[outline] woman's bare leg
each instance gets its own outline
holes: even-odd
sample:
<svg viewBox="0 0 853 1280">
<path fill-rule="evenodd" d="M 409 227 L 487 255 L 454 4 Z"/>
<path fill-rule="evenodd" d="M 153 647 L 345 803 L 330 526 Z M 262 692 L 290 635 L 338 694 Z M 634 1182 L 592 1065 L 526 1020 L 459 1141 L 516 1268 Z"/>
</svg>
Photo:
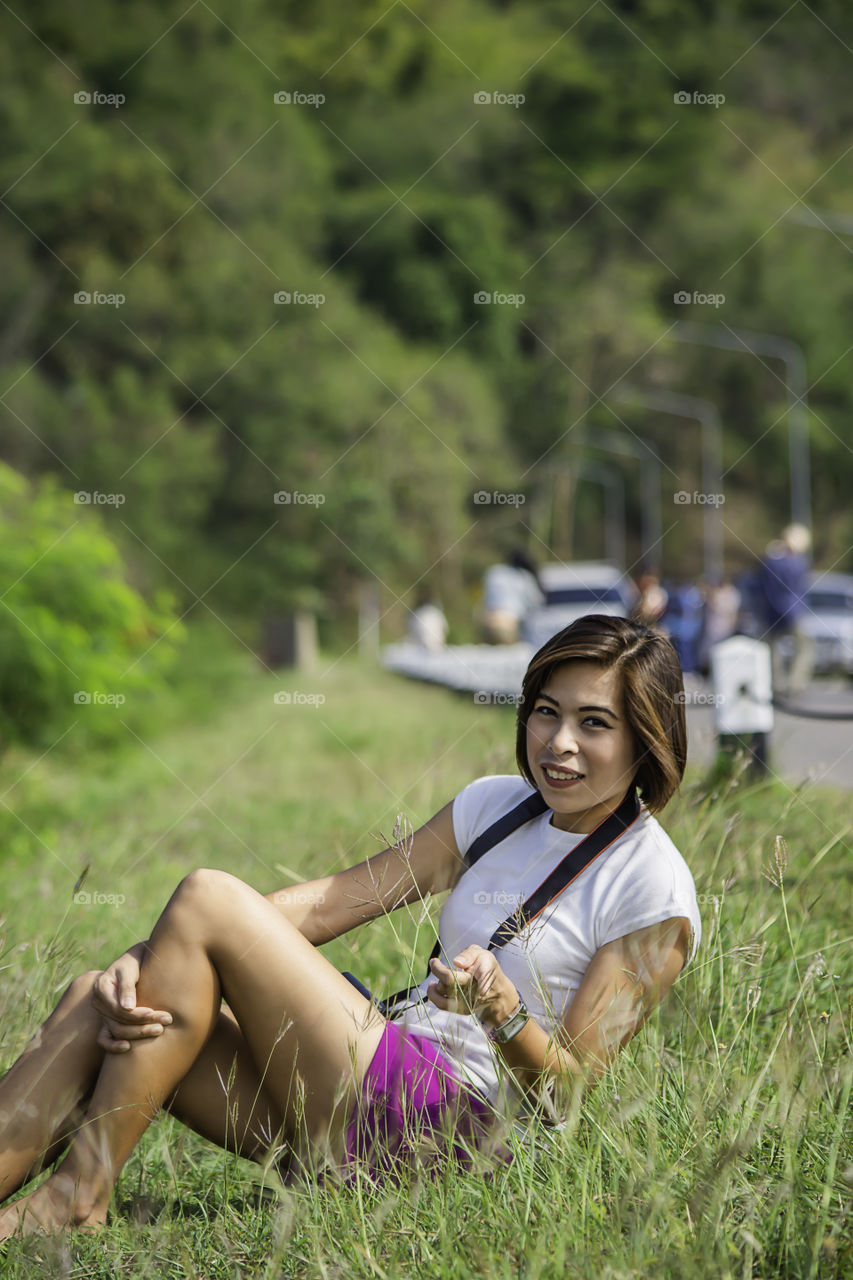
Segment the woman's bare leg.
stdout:
<svg viewBox="0 0 853 1280">
<path fill-rule="evenodd" d="M 91 1004 L 94 981 L 99 971 L 95 970 L 75 977 L 57 1006 L 0 1082 L 0 1200 L 8 1198 L 30 1179 L 55 1162 L 67 1148 L 95 1086 L 105 1053 L 96 1042 L 101 1020 Z M 282 1123 L 279 1111 L 264 1090 L 259 1072 L 232 1013 L 223 1007 L 211 1037 L 165 1107 L 182 1122 L 212 1142 L 251 1159 L 263 1161 Z"/>
<path fill-rule="evenodd" d="M 0 1199 L 5 1199 L 55 1158 L 49 1151 L 73 1125 L 75 1113 L 94 1083 L 105 1052 L 95 1043 L 101 1021 L 91 1006 L 91 986 L 95 973 L 81 975 L 71 983 L 56 1008 L 0 1082 Z"/>
<path fill-rule="evenodd" d="M 165 1034 L 137 1043 L 130 1052 L 103 1060 L 85 1122 L 72 1141 L 67 1157 L 43 1187 L 0 1214 L 0 1240 L 22 1224 L 44 1229 L 75 1223 L 95 1224 L 103 1221 L 116 1176 L 155 1113 L 186 1076 L 217 1022 L 223 993 L 234 1012 L 253 1060 L 262 1068 L 263 1088 L 280 1113 L 286 1136 L 303 1160 L 330 1143 L 336 1156 L 342 1151 L 344 1119 L 382 1034 L 383 1022 L 369 1004 L 264 897 L 225 872 L 201 871 L 188 876 L 177 889 L 151 935 L 138 986 L 140 1002 L 171 1011 L 173 1022 Z"/>
</svg>

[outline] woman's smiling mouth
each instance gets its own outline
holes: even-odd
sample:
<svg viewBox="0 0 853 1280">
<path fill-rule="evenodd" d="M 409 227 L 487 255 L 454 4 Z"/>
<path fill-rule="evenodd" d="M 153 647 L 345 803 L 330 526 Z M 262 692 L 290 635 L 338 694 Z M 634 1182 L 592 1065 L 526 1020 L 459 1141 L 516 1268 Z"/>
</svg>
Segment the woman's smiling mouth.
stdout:
<svg viewBox="0 0 853 1280">
<path fill-rule="evenodd" d="M 549 785 L 558 787 L 562 787 L 570 785 L 582 779 L 584 775 L 578 772 L 561 767 L 546 765 L 541 766 Z"/>
</svg>

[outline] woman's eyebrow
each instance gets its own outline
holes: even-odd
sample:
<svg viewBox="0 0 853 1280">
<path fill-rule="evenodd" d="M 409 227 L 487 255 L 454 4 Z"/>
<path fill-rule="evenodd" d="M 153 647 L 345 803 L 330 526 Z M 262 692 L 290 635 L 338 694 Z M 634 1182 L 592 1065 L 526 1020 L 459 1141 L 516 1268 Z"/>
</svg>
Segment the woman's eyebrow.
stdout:
<svg viewBox="0 0 853 1280">
<path fill-rule="evenodd" d="M 607 714 L 617 721 L 619 719 L 611 709 L 605 706 L 588 705 L 579 707 L 579 712 L 594 711 L 603 712 Z"/>
<path fill-rule="evenodd" d="M 591 705 L 585 705 L 578 708 L 578 712 L 586 712 L 590 711 L 603 712 L 610 716 L 614 721 L 618 721 L 619 717 L 609 708 L 605 706 Z M 559 706 L 559 702 L 550 695 L 540 690 L 538 697 L 543 699 L 551 703 L 555 706 Z"/>
</svg>

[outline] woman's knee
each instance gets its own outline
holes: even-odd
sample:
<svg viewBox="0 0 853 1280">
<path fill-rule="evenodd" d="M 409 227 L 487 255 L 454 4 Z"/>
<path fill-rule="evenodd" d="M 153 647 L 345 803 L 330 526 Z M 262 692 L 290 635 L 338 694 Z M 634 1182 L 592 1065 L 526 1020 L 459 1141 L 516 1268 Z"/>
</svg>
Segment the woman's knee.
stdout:
<svg viewBox="0 0 853 1280">
<path fill-rule="evenodd" d="M 77 975 L 71 982 L 66 990 L 65 995 L 76 1002 L 89 1001 L 92 995 L 95 981 L 100 975 L 101 971 L 93 969 Z"/>
<path fill-rule="evenodd" d="M 169 907 L 189 905 L 195 912 L 222 906 L 223 902 L 233 901 L 234 895 L 239 889 L 244 887 L 243 882 L 227 872 L 209 868 L 197 868 L 185 876 L 179 883 L 168 905 Z"/>
</svg>

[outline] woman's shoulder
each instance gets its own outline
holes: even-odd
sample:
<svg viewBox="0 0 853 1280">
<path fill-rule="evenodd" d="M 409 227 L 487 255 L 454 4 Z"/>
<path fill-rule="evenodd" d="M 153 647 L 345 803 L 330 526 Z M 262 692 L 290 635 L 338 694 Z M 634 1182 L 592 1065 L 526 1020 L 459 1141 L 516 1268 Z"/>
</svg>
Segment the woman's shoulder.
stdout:
<svg viewBox="0 0 853 1280">
<path fill-rule="evenodd" d="M 654 845 L 668 860 L 686 867 L 687 863 L 682 854 L 665 828 L 656 817 L 643 806 L 641 828 L 640 835 L 645 841 Z"/>
<path fill-rule="evenodd" d="M 647 901 L 677 901 L 695 907 L 695 883 L 687 862 L 671 838 L 655 817 L 643 806 L 639 819 L 611 848 L 606 859 L 600 863 L 596 887 L 601 906 L 619 904 L 621 912 L 623 905 Z"/>
<path fill-rule="evenodd" d="M 518 775 L 484 775 L 472 781 L 457 794 L 454 803 L 464 805 L 473 813 L 477 810 L 490 811 L 496 806 L 504 804 L 508 807 L 518 803 L 533 790 L 530 783 Z M 495 819 L 500 815 L 500 811 L 495 813 Z"/>
<path fill-rule="evenodd" d="M 478 835 L 532 792 L 531 784 L 518 775 L 488 775 L 475 779 L 457 794 L 453 802 L 453 817 L 457 846 L 463 853 Z"/>
<path fill-rule="evenodd" d="M 659 880 L 662 876 L 692 881 L 692 874 L 685 858 L 659 820 L 643 806 L 639 820 L 626 843 L 626 858 L 631 862 L 631 876 L 641 875 L 644 870 Z"/>
<path fill-rule="evenodd" d="M 460 796 L 468 794 L 489 795 L 496 797 L 500 795 L 516 795 L 521 798 L 533 789 L 527 780 L 516 774 L 503 774 L 499 775 L 483 775 L 467 784 L 458 794 Z"/>
<path fill-rule="evenodd" d="M 613 851 L 618 853 L 603 870 L 595 929 L 597 947 L 633 931 L 675 916 L 687 918 L 691 925 L 689 961 L 695 956 L 701 936 L 701 922 L 693 876 L 685 859 L 669 835 L 653 815 L 643 808 L 640 820 Z"/>
</svg>

